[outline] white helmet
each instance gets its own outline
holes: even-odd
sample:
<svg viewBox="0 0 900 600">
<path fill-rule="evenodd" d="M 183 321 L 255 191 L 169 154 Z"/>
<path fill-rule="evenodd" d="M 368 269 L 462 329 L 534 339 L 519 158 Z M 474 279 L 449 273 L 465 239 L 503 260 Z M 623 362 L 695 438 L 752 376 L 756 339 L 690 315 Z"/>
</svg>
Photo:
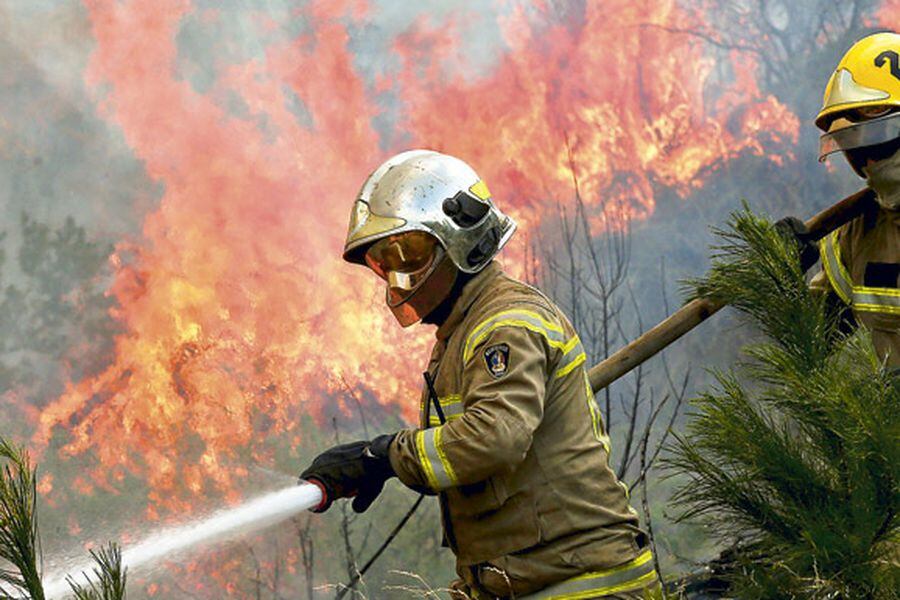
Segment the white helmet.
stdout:
<svg viewBox="0 0 900 600">
<path fill-rule="evenodd" d="M 343 254 L 345 260 L 359 264 L 367 264 L 388 282 L 388 305 L 404 326 L 414 323 L 436 307 L 449 292 L 458 271 L 476 273 L 485 267 L 515 232 L 515 222 L 496 208 L 486 185 L 470 166 L 456 158 L 429 150 L 411 150 L 392 157 L 374 171 L 364 183 L 352 210 L 349 230 Z"/>
</svg>

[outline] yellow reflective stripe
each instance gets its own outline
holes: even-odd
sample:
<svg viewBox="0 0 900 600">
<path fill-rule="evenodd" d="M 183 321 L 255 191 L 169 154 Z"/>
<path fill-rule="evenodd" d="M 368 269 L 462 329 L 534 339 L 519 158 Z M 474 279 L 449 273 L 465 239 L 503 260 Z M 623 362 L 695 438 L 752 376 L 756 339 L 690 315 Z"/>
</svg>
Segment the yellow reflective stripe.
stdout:
<svg viewBox="0 0 900 600">
<path fill-rule="evenodd" d="M 586 354 L 580 342 L 580 338 L 576 335 L 566 343 L 563 349 L 564 354 L 561 360 L 555 376 L 559 378 L 563 377 L 585 362 L 586 358 Z"/>
<path fill-rule="evenodd" d="M 855 311 L 864 312 L 883 313 L 893 315 L 900 315 L 900 306 L 888 306 L 880 304 L 860 304 L 854 303 L 853 308 Z"/>
<path fill-rule="evenodd" d="M 900 290 L 892 288 L 883 288 L 854 285 L 853 281 L 841 260 L 840 250 L 837 232 L 833 232 L 821 241 L 821 247 L 825 272 L 834 290 L 843 301 L 857 311 L 891 314 L 900 314 Z"/>
<path fill-rule="evenodd" d="M 611 445 L 609 437 L 603 431 L 603 427 L 602 414 L 599 407 L 596 402 L 596 398 L 590 385 L 589 378 L 586 371 L 583 372 L 585 384 L 586 400 L 591 418 L 593 434 L 596 440 L 601 443 L 607 454 L 611 455 Z"/>
<path fill-rule="evenodd" d="M 447 396 L 439 398 L 439 403 L 442 408 L 450 408 L 454 405 L 457 405 L 461 403 L 461 394 L 452 394 Z"/>
<path fill-rule="evenodd" d="M 658 578 L 652 563 L 652 553 L 648 550 L 635 559 L 612 569 L 596 572 L 590 572 L 553 585 L 539 592 L 522 597 L 522 600 L 579 600 L 598 597 L 624 591 L 643 588 L 657 580 Z"/>
<path fill-rule="evenodd" d="M 415 441 L 417 456 L 420 463 L 425 473 L 429 486 L 434 489 L 438 489 L 438 482 L 435 475 L 433 467 L 426 454 L 425 443 L 425 431 L 418 431 L 415 435 Z"/>
<path fill-rule="evenodd" d="M 441 441 L 443 427 L 434 428 L 435 433 L 434 440 L 435 447 L 445 473 L 446 473 L 448 481 L 446 487 L 452 487 L 458 485 L 458 480 L 452 467 L 444 451 Z"/>
<path fill-rule="evenodd" d="M 861 286 L 854 286 L 854 292 L 862 294 L 870 294 L 876 296 L 883 296 L 893 298 L 900 298 L 900 289 L 890 288 L 885 288 Z"/>
<path fill-rule="evenodd" d="M 437 427 L 444 423 L 442 423 L 437 415 L 430 415 L 429 420 L 429 427 Z M 446 422 L 451 422 L 456 420 L 462 417 L 462 413 L 458 414 L 450 415 L 445 415 Z"/>
<path fill-rule="evenodd" d="M 501 327 L 508 326 L 521 327 L 542 335 L 548 342 L 549 346 L 565 351 L 566 347 L 563 329 L 559 326 L 544 320 L 542 316 L 535 312 L 526 310 L 516 309 L 497 313 L 486 319 L 477 325 L 467 339 L 463 355 L 464 362 L 468 362 L 471 358 L 475 348 L 495 330 Z"/>
<path fill-rule="evenodd" d="M 649 549 L 642 553 L 642 554 L 628 562 L 606 570 L 586 573 L 572 578 L 565 582 L 570 582 L 594 579 L 622 572 L 623 571 L 646 564 L 652 560 L 652 553 Z"/>
<path fill-rule="evenodd" d="M 579 593 L 575 593 L 552 597 L 551 600 L 589 600 L 598 598 L 598 595 L 605 596 L 621 592 L 640 589 L 652 583 L 658 579 L 657 573 L 653 570 L 627 583 L 606 587 L 596 588 Z"/>
<path fill-rule="evenodd" d="M 844 282 L 852 287 L 852 279 L 843 262 L 841 254 L 839 239 L 839 230 L 834 230 L 830 236 L 830 246 L 832 247 L 834 256 L 837 264 L 837 270 Z"/>
<path fill-rule="evenodd" d="M 435 490 L 441 490 L 459 485 L 454 471 L 442 448 L 441 441 L 443 426 L 416 432 L 416 442 L 417 454 L 429 485 Z"/>
<path fill-rule="evenodd" d="M 509 310 L 503 311 L 494 314 L 482 321 L 473 331 L 477 331 L 479 327 L 484 325 L 494 319 L 509 316 L 516 316 L 523 315 L 538 322 L 545 328 L 550 331 L 554 331 L 559 333 L 563 333 L 563 328 L 554 323 L 546 321 L 541 315 L 536 312 L 525 309 L 513 309 Z"/>
<path fill-rule="evenodd" d="M 564 367 L 556 371 L 556 378 L 560 378 L 563 377 L 582 364 L 586 361 L 586 353 L 582 350 L 574 359 Z"/>
<path fill-rule="evenodd" d="M 439 399 L 439 403 L 445 418 L 447 422 L 460 418 L 463 414 L 464 410 L 461 395 L 457 394 L 452 394 Z M 433 409 L 431 405 L 429 416 L 429 426 L 434 427 L 442 424 L 440 418 Z"/>
<path fill-rule="evenodd" d="M 576 335 L 568 341 L 562 348 L 564 354 L 567 354 L 578 347 L 580 343 L 580 338 Z"/>
<path fill-rule="evenodd" d="M 823 259 L 823 264 L 828 279 L 838 296 L 847 304 L 852 304 L 852 299 L 853 285 L 850 277 L 841 261 L 838 239 L 838 233 L 837 230 L 822 240 L 820 247 Z"/>
<path fill-rule="evenodd" d="M 900 289 L 868 287 L 864 286 L 853 287 L 853 305 L 854 310 L 869 312 L 881 312 L 889 314 L 900 314 Z"/>
</svg>

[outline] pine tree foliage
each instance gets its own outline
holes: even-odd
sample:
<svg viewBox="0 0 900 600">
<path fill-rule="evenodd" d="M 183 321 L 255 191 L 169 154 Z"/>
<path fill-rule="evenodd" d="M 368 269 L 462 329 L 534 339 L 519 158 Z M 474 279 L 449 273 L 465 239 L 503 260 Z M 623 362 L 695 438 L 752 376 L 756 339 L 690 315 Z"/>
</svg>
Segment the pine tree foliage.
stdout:
<svg viewBox="0 0 900 600">
<path fill-rule="evenodd" d="M 821 295 L 811 291 L 799 267 L 796 245 L 763 219 L 745 209 L 732 216 L 728 229 L 715 231 L 722 243 L 714 248 L 713 267 L 706 278 L 690 283 L 694 294 L 715 297 L 732 305 L 764 334 L 763 341 L 744 348 L 745 360 L 731 373 L 716 373 L 717 385 L 694 401 L 694 413 L 683 435 L 677 438 L 668 461 L 672 473 L 686 476 L 674 499 L 683 508 L 682 519 L 703 519 L 720 542 L 732 548 L 736 564 L 731 576 L 735 597 L 750 599 L 775 598 L 896 598 L 900 589 L 900 522 L 897 515 L 900 508 L 900 379 L 879 361 L 866 330 L 860 329 L 851 335 L 840 334 L 838 320 Z"/>
<path fill-rule="evenodd" d="M 97 565 L 93 570 L 92 576 L 85 576 L 85 584 L 79 583 L 73 577 L 67 580 L 72 590 L 76 600 L 120 600 L 125 597 L 126 569 L 122 569 L 121 558 L 121 551 L 115 544 L 111 543 L 97 551 L 91 550 L 91 555 Z"/>
<path fill-rule="evenodd" d="M 43 600 L 44 596 L 40 578 L 39 543 L 36 514 L 36 487 L 35 472 L 30 466 L 28 455 L 24 450 L 0 438 L 0 458 L 3 462 L 0 474 L 0 557 L 9 563 L 12 568 L 0 568 L 0 598 L 12 598 L 14 594 L 38 600 Z"/>
<path fill-rule="evenodd" d="M 28 454 L 23 448 L 13 445 L 0 436 L 0 459 L 3 463 L 0 469 L 0 558 L 10 564 L 8 568 L 0 566 L 0 600 L 18 600 L 24 598 L 35 600 L 44 600 L 45 594 L 41 579 L 40 556 L 40 540 L 38 531 L 36 505 L 36 469 L 32 467 Z M 121 562 L 121 553 L 117 545 L 111 544 L 97 551 L 90 551 L 96 564 L 91 577 L 85 577 L 85 583 L 81 584 L 70 578 L 68 582 L 77 600 L 121 600 L 125 598 L 126 573 Z"/>
</svg>

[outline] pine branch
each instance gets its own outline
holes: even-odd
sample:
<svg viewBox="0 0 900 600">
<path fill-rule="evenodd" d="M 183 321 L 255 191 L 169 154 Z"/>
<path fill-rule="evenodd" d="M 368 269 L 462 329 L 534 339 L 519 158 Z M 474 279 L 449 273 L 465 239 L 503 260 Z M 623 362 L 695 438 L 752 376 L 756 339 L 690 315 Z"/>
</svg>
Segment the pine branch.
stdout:
<svg viewBox="0 0 900 600">
<path fill-rule="evenodd" d="M 40 548 L 36 510 L 36 469 L 32 467 L 27 452 L 0 437 L 0 458 L 7 462 L 0 469 L 0 558 L 11 564 L 13 568 L 0 568 L 0 599 L 27 598 L 34 600 L 44 600 L 45 596 L 41 581 Z M 121 564 L 121 553 L 117 546 L 112 544 L 96 552 L 91 550 L 91 555 L 98 565 L 93 571 L 93 579 L 85 575 L 86 585 L 80 585 L 69 577 L 68 581 L 77 600 L 122 600 L 125 596 L 126 573 Z"/>
<path fill-rule="evenodd" d="M 37 530 L 36 505 L 36 472 L 31 466 L 27 451 L 0 438 L 0 457 L 6 461 L 0 470 L 0 557 L 10 563 L 14 569 L 0 568 L 0 589 L 10 589 L 12 593 L 20 593 L 35 600 L 44 600 L 44 593 L 40 576 L 40 548 Z"/>
<path fill-rule="evenodd" d="M 900 381 L 879 362 L 868 333 L 862 329 L 847 337 L 839 332 L 837 315 L 829 311 L 825 298 L 810 291 L 799 265 L 796 244 L 780 235 L 765 219 L 752 214 L 747 207 L 733 216 L 727 228 L 715 232 L 719 239 L 708 276 L 690 283 L 692 295 L 718 298 L 736 308 L 745 320 L 765 336 L 762 342 L 743 348 L 744 359 L 731 373 L 716 373 L 717 386 L 692 402 L 694 410 L 684 435 L 676 437 L 665 462 L 670 473 L 684 478 L 673 499 L 683 509 L 680 518 L 706 520 L 718 540 L 733 547 L 730 577 L 734 595 L 743 598 L 894 598 L 900 586 L 897 561 L 900 497 Z"/>
<path fill-rule="evenodd" d="M 81 573 L 85 580 L 84 584 L 79 583 L 73 577 L 68 577 L 67 580 L 76 600 L 123 600 L 125 596 L 127 570 L 122 567 L 120 548 L 115 543 L 111 543 L 97 551 L 91 550 L 90 554 L 97 564 L 90 575 Z"/>
</svg>

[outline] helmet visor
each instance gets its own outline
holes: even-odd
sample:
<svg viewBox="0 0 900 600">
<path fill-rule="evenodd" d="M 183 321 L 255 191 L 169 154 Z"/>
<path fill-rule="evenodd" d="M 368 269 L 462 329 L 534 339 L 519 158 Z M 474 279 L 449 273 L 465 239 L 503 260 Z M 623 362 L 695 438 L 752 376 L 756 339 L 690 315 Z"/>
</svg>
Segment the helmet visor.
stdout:
<svg viewBox="0 0 900 600">
<path fill-rule="evenodd" d="M 384 238 L 371 245 L 365 255 L 365 262 L 378 276 L 388 282 L 392 295 L 397 294 L 395 301 L 402 301 L 404 294 L 412 291 L 426 278 L 437 255 L 438 240 L 433 236 L 421 231 L 410 231 Z"/>
<path fill-rule="evenodd" d="M 411 325 L 425 318 L 447 298 L 457 277 L 458 272 L 453 262 L 440 246 L 438 249 L 438 255 L 428 269 L 424 277 L 414 289 L 408 291 L 388 285 L 387 300 L 388 307 L 403 327 Z"/>
<path fill-rule="evenodd" d="M 819 160 L 824 161 L 828 155 L 840 151 L 847 151 L 865 147 L 878 145 L 900 138 L 900 112 L 894 112 L 886 116 L 857 123 L 822 135 L 820 139 Z"/>
<path fill-rule="evenodd" d="M 386 303 L 403 327 L 409 326 L 425 317 L 446 298 L 456 278 L 456 267 L 434 236 L 420 231 L 410 231 L 384 238 L 370 246 L 365 255 L 365 262 L 376 274 L 387 282 Z"/>
</svg>

